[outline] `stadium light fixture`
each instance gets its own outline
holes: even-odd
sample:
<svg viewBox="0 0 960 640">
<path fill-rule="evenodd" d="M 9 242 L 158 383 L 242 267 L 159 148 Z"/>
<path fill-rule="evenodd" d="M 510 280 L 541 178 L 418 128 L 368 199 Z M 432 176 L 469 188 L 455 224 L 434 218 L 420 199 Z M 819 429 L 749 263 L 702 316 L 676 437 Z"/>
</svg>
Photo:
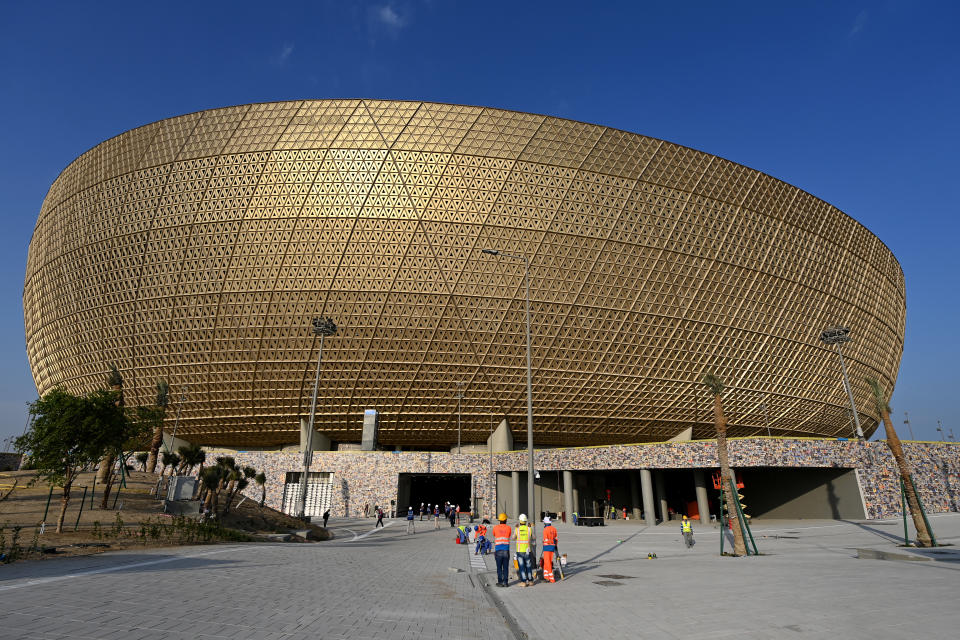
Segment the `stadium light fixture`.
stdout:
<svg viewBox="0 0 960 640">
<path fill-rule="evenodd" d="M 855 429 L 855 435 L 860 440 L 864 439 L 851 387 L 849 383 L 847 372 L 840 345 L 850 341 L 850 329 L 846 327 L 836 326 L 825 329 L 821 334 L 820 338 L 825 344 L 835 346 L 840 360 L 844 387 L 847 393 L 852 412 Z"/>
<path fill-rule="evenodd" d="M 306 507 L 307 479 L 312 458 L 313 448 L 312 444 L 320 373 L 321 367 L 324 337 L 336 335 L 337 326 L 331 318 L 325 316 L 312 318 L 312 334 L 320 337 L 319 351 L 315 381 L 311 402 L 311 407 L 308 425 L 306 441 L 304 448 L 303 467 L 300 490 L 298 510 L 297 516 L 302 519 L 307 518 L 305 513 Z"/>
<path fill-rule="evenodd" d="M 532 528 L 531 535 L 531 549 L 535 555 L 537 513 L 534 500 L 534 452 L 533 429 L 532 380 L 531 331 L 529 268 L 529 260 L 527 256 L 507 253 L 497 250 L 487 248 L 481 250 L 482 254 L 524 261 L 526 332 L 527 397 L 527 437 L 528 459 L 528 504 L 529 522 Z"/>
</svg>

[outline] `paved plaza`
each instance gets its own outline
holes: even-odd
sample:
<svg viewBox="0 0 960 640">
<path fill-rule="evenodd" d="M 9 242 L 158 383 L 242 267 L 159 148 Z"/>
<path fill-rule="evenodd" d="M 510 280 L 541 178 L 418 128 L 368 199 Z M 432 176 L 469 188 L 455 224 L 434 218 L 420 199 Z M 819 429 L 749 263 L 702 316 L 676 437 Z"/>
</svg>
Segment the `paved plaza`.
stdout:
<svg viewBox="0 0 960 640">
<path fill-rule="evenodd" d="M 598 529 L 559 525 L 560 549 L 570 560 L 563 583 L 494 590 L 493 558 L 474 558 L 470 549 L 454 544 L 450 525 L 416 521 L 417 534 L 407 536 L 403 520 L 372 531 L 373 519 L 331 522 L 338 539 L 328 543 L 196 546 L 0 566 L 0 638 L 44 640 L 75 638 L 147 640 L 159 639 L 468 638 L 845 638 L 954 638 L 960 635 L 960 614 L 953 605 L 960 582 L 960 551 L 956 547 L 914 552 L 896 547 L 903 529 L 900 521 L 766 521 L 753 524 L 762 557 L 719 558 L 719 529 L 695 526 L 696 547 L 684 549 L 676 522 L 649 528 L 633 522 L 616 522 Z M 935 515 L 931 521 L 942 543 L 960 543 L 960 514 Z M 858 559 L 858 549 L 884 551 L 890 559 Z"/>
</svg>

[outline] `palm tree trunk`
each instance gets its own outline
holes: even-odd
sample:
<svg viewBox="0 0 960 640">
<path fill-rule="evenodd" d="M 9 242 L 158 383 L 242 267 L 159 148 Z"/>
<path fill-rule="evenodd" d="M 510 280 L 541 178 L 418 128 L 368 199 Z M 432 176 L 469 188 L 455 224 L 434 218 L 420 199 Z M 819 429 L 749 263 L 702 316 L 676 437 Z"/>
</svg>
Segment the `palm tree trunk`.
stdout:
<svg viewBox="0 0 960 640">
<path fill-rule="evenodd" d="M 111 471 L 115 461 L 115 457 L 114 454 L 106 454 L 100 461 L 97 477 L 97 483 L 105 483 L 108 475 Z"/>
<path fill-rule="evenodd" d="M 115 454 L 111 454 L 110 457 L 111 461 L 111 465 L 109 468 L 109 473 L 107 473 L 104 481 L 102 499 L 100 509 L 104 510 L 108 509 L 108 501 L 112 487 L 114 475 L 112 467 L 112 463 L 115 458 Z"/>
<path fill-rule="evenodd" d="M 744 537 L 737 514 L 736 499 L 736 488 L 733 484 L 728 455 L 726 436 L 726 423 L 720 395 L 714 395 L 714 401 L 715 423 L 717 435 L 717 450 L 721 471 L 722 482 L 725 489 L 725 497 L 728 515 L 731 523 L 734 539 L 734 555 L 743 556 L 747 554 Z"/>
<path fill-rule="evenodd" d="M 155 429 L 151 443 L 147 463 L 147 471 L 154 474 L 158 459 L 159 450 L 162 443 L 163 433 L 163 426 L 161 422 Z"/>
<path fill-rule="evenodd" d="M 259 505 L 262 508 L 264 506 L 265 500 L 266 490 L 264 485 L 262 488 L 262 492 L 261 499 Z"/>
<path fill-rule="evenodd" d="M 67 481 L 63 486 L 63 493 L 61 501 L 61 509 L 57 519 L 56 532 L 59 534 L 63 532 L 63 525 L 70 498 L 70 494 L 72 481 Z"/>
<path fill-rule="evenodd" d="M 912 470 L 904 454 L 901 443 L 889 417 L 889 411 L 883 411 L 882 415 L 887 437 L 887 444 L 892 453 L 904 486 L 906 497 L 917 534 L 917 544 L 921 547 L 932 547 L 932 538 L 926 526 L 920 506 L 919 500 L 911 480 Z"/>
</svg>

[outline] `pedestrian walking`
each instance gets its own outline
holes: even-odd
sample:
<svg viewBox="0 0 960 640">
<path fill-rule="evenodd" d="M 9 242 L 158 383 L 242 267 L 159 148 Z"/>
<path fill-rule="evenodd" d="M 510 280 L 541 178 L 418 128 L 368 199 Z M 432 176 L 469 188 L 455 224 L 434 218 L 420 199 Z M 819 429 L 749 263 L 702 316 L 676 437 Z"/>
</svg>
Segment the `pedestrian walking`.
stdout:
<svg viewBox="0 0 960 640">
<path fill-rule="evenodd" d="M 407 518 L 407 534 L 415 533 L 414 514 L 414 510 L 412 505 L 408 507 Z"/>
<path fill-rule="evenodd" d="M 543 564 L 543 578 L 551 583 L 555 582 L 553 571 L 553 560 L 557 552 L 557 529 L 552 525 L 550 517 L 545 517 L 543 521 L 544 527 L 542 556 Z"/>
<path fill-rule="evenodd" d="M 323 527 L 326 528 L 330 515 L 330 511 L 328 507 L 324 512 L 322 516 L 323 520 Z"/>
<path fill-rule="evenodd" d="M 451 504 L 451 507 L 448 515 L 449 519 L 451 528 L 456 527 L 455 520 L 456 522 L 456 514 L 455 510 Z"/>
<path fill-rule="evenodd" d="M 439 530 L 440 528 L 439 505 L 439 504 L 434 505 L 433 519 L 435 523 L 435 530 Z"/>
<path fill-rule="evenodd" d="M 375 529 L 377 526 L 386 527 L 383 523 L 383 519 L 384 515 L 383 509 L 379 507 L 375 507 L 377 517 L 377 521 L 375 525 Z"/>
<path fill-rule="evenodd" d="M 420 509 L 419 508 L 420 521 L 423 521 L 423 517 L 425 512 L 425 506 L 423 502 L 421 502 Z"/>
<path fill-rule="evenodd" d="M 508 570 L 510 542 L 512 530 L 506 523 L 507 517 L 505 513 L 499 513 L 498 518 L 499 524 L 495 525 L 492 531 L 494 538 L 494 554 L 498 578 L 497 587 L 508 587 L 509 570 Z"/>
<path fill-rule="evenodd" d="M 534 567 L 532 557 L 532 551 L 530 547 L 530 538 L 533 530 L 527 525 L 527 517 L 524 513 L 519 515 L 519 523 L 516 528 L 512 537 L 516 542 L 516 554 L 518 566 L 517 572 L 521 587 L 534 586 Z"/>
<path fill-rule="evenodd" d="M 686 515 L 682 516 L 681 531 L 686 548 L 690 550 L 695 543 L 693 536 L 692 523 Z"/>
<path fill-rule="evenodd" d="M 455 508 L 456 514 L 456 521 L 459 526 L 460 523 L 460 506 L 458 503 Z"/>
</svg>

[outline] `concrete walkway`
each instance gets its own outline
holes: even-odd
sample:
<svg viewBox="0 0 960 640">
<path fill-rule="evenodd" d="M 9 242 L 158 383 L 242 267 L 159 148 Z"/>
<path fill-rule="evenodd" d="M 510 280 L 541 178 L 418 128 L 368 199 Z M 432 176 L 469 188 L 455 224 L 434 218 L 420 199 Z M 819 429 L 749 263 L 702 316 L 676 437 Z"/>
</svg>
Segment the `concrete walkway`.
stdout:
<svg viewBox="0 0 960 640">
<path fill-rule="evenodd" d="M 763 557 L 719 558 L 719 529 L 695 527 L 696 547 L 684 549 L 676 522 L 650 529 L 636 523 L 620 522 L 599 529 L 559 525 L 560 550 L 571 559 L 564 582 L 527 588 L 495 589 L 483 586 L 495 582 L 493 558 L 472 557 L 472 549 L 454 544 L 450 526 L 417 521 L 417 534 L 406 536 L 404 520 L 373 531 L 373 520 L 331 521 L 337 540 L 325 543 L 206 546 L 118 553 L 0 566 L 0 638 L 51 640 L 55 638 L 170 639 L 445 638 L 725 638 L 954 638 L 960 635 L 960 615 L 953 603 L 960 580 L 960 553 L 953 547 L 915 553 L 939 559 L 914 562 L 856 558 L 858 547 L 905 555 L 914 553 L 896 546 L 902 527 L 899 521 L 842 522 L 832 521 L 756 522 L 754 528 Z M 960 515 L 933 516 L 933 525 L 941 542 L 960 543 Z"/>
<path fill-rule="evenodd" d="M 569 555 L 565 581 L 554 584 L 541 583 L 532 588 L 497 589 L 494 594 L 531 638 L 607 638 L 633 636 L 643 638 L 831 638 L 960 638 L 960 614 L 953 605 L 960 580 L 960 551 L 955 547 L 913 552 L 896 546 L 902 542 L 902 522 L 898 521 L 829 521 L 755 522 L 752 528 L 761 557 L 727 558 L 719 557 L 719 528 L 694 526 L 696 546 L 685 549 L 677 522 L 650 528 L 620 521 L 599 529 L 559 525 L 560 552 Z M 941 543 L 960 543 L 960 514 L 932 517 L 932 525 Z M 887 550 L 899 557 L 928 555 L 940 561 L 908 562 L 857 559 L 857 548 Z M 655 552 L 657 559 L 648 561 L 647 554 Z"/>
</svg>

